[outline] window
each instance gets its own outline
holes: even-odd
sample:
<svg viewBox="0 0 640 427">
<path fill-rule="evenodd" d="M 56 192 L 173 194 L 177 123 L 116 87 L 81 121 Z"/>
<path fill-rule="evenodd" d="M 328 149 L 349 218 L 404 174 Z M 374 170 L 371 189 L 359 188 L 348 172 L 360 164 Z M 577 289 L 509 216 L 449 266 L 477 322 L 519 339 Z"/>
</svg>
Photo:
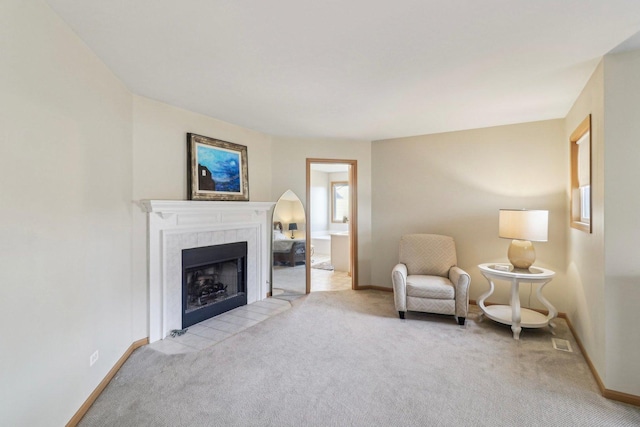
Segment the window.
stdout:
<svg viewBox="0 0 640 427">
<path fill-rule="evenodd" d="M 572 134 L 570 138 L 571 150 L 571 227 L 591 233 L 592 229 L 591 224 L 591 212 L 592 208 L 591 199 L 591 117 L 589 114 Z"/>
<path fill-rule="evenodd" d="M 349 183 L 346 181 L 339 181 L 337 182 L 331 182 L 332 199 L 332 205 L 331 222 L 347 223 L 349 219 Z"/>
<path fill-rule="evenodd" d="M 590 194 L 590 185 L 580 186 L 580 199 L 581 203 L 580 212 L 580 222 L 585 223 L 590 223 L 590 207 L 591 203 Z"/>
</svg>

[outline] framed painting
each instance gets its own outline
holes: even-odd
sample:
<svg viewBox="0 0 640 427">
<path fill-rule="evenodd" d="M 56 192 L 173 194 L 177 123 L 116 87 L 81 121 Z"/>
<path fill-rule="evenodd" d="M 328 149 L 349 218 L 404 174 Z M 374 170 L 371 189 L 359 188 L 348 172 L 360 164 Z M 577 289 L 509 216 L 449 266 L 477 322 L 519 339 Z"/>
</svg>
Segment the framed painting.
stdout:
<svg viewBox="0 0 640 427">
<path fill-rule="evenodd" d="M 188 171 L 188 200 L 244 201 L 249 201 L 247 155 L 247 147 L 245 146 L 191 133 L 187 133 Z"/>
</svg>

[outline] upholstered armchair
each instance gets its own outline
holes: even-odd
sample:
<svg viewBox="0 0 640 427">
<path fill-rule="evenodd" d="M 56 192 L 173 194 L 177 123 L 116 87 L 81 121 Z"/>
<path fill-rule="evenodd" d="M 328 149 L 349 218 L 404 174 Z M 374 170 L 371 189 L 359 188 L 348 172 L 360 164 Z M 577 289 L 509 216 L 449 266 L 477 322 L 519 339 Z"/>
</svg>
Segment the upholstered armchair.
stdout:
<svg viewBox="0 0 640 427">
<path fill-rule="evenodd" d="M 456 266 L 457 262 L 455 243 L 453 237 L 431 234 L 408 234 L 401 237 L 399 253 L 399 262 L 392 271 L 392 277 L 395 305 L 401 319 L 405 318 L 405 311 L 416 311 L 454 315 L 457 319 L 459 325 L 464 325 L 468 310 L 468 291 L 470 283 L 470 276 L 464 271 Z"/>
</svg>

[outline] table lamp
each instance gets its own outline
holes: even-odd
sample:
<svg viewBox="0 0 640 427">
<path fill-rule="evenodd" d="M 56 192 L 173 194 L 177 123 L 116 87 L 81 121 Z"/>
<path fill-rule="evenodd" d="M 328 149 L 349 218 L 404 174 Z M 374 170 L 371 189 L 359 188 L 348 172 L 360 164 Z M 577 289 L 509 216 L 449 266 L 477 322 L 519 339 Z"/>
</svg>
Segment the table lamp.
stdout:
<svg viewBox="0 0 640 427">
<path fill-rule="evenodd" d="M 508 257 L 510 262 L 517 269 L 528 269 L 535 262 L 535 250 L 532 241 L 541 242 L 546 242 L 548 239 L 548 211 L 544 210 L 526 210 L 500 209 L 499 214 L 499 237 L 504 238 L 513 239 L 508 250 Z"/>
<path fill-rule="evenodd" d="M 290 223 L 288 226 L 288 230 L 291 231 L 291 239 L 294 239 L 294 231 L 298 229 L 297 227 L 297 223 Z"/>
</svg>

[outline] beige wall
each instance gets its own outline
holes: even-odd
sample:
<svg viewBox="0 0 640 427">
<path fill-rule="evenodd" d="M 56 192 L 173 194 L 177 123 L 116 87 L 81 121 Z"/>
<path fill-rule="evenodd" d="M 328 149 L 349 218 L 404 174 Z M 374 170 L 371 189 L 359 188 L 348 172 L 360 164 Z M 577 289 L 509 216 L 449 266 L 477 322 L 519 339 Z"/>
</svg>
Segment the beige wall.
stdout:
<svg viewBox="0 0 640 427">
<path fill-rule="evenodd" d="M 369 141 L 357 141 L 301 139 L 278 137 L 273 137 L 272 175 L 272 200 L 277 200 L 286 190 L 291 189 L 302 201 L 306 208 L 306 158 L 321 158 L 351 160 L 356 160 L 358 169 L 358 257 L 359 285 L 365 286 L 370 284 L 371 252 L 371 146 Z"/>
<path fill-rule="evenodd" d="M 0 354 L 0 426 L 58 426 L 66 424 L 133 341 L 132 328 L 131 265 L 132 97 L 125 87 L 42 1 L 5 0 L 0 3 L 0 320 L 3 327 Z M 89 368 L 89 357 L 98 349 L 99 360 Z"/>
<path fill-rule="evenodd" d="M 569 146 L 569 138 L 571 134 L 588 114 L 592 115 L 591 135 L 592 139 L 592 234 L 571 228 L 567 229 L 568 248 L 567 273 L 567 295 L 569 303 L 567 314 L 582 342 L 588 355 L 602 378 L 605 372 L 605 352 L 606 348 L 605 333 L 604 256 L 604 127 L 604 94 L 603 65 L 600 63 L 565 119 L 565 144 Z M 568 176 L 566 182 L 567 200 L 570 196 L 570 184 Z"/>
<path fill-rule="evenodd" d="M 373 232 L 372 284 L 391 287 L 391 270 L 398 260 L 398 245 L 401 235 L 408 233 L 432 233 L 450 235 L 456 240 L 459 265 L 471 274 L 471 299 L 476 299 L 489 287 L 476 265 L 486 262 L 507 262 L 506 254 L 510 241 L 498 238 L 498 212 L 500 208 L 549 209 L 549 242 L 536 244 L 537 265 L 555 270 L 558 276 L 545 288 L 545 295 L 561 312 L 567 309 L 565 265 L 567 213 L 566 183 L 568 172 L 568 146 L 564 140 L 563 120 L 546 121 L 374 142 L 372 152 L 372 213 Z M 490 298 L 491 302 L 508 302 L 508 286 L 504 285 Z M 528 301 L 529 287 L 522 286 L 523 302 Z M 530 304 L 535 308 L 545 308 L 533 298 Z"/>
<path fill-rule="evenodd" d="M 145 199 L 187 200 L 187 151 L 186 134 L 190 132 L 247 146 L 248 157 L 249 192 L 251 201 L 271 201 L 271 137 L 267 135 L 139 96 L 133 96 L 133 201 Z M 146 215 L 138 207 L 134 211 L 133 250 L 134 316 L 134 332 L 136 338 L 146 337 L 148 333 L 147 304 L 147 290 Z"/>
<path fill-rule="evenodd" d="M 640 332 L 633 325 L 640 323 L 640 312 L 637 307 L 640 300 L 640 275 L 637 265 L 637 242 L 640 237 L 637 215 L 640 206 L 637 185 L 640 180 L 640 146 L 637 142 L 640 137 L 640 125 L 636 116 L 640 106 L 638 95 L 640 91 L 640 51 L 607 55 L 597 68 L 566 118 L 565 135 L 566 139 L 588 113 L 592 113 L 592 176 L 593 234 L 570 229 L 568 233 L 568 255 L 567 274 L 571 291 L 571 309 L 567 312 L 572 324 L 599 376 L 607 389 L 640 396 L 640 366 L 637 362 L 637 355 L 640 351 Z"/>
<path fill-rule="evenodd" d="M 604 138 L 605 142 L 604 157 L 605 219 L 605 279 L 606 357 L 605 386 L 609 389 L 640 396 L 640 364 L 637 359 L 640 352 L 640 309 L 640 268 L 638 244 L 640 240 L 640 223 L 639 219 L 640 205 L 640 121 L 638 115 L 640 104 L 640 50 L 606 56 L 604 60 L 605 116 Z"/>
<path fill-rule="evenodd" d="M 312 170 L 310 178 L 311 180 L 311 199 L 310 224 L 312 232 L 327 231 L 329 230 L 329 205 L 330 207 L 329 173 L 315 170 Z"/>
</svg>

